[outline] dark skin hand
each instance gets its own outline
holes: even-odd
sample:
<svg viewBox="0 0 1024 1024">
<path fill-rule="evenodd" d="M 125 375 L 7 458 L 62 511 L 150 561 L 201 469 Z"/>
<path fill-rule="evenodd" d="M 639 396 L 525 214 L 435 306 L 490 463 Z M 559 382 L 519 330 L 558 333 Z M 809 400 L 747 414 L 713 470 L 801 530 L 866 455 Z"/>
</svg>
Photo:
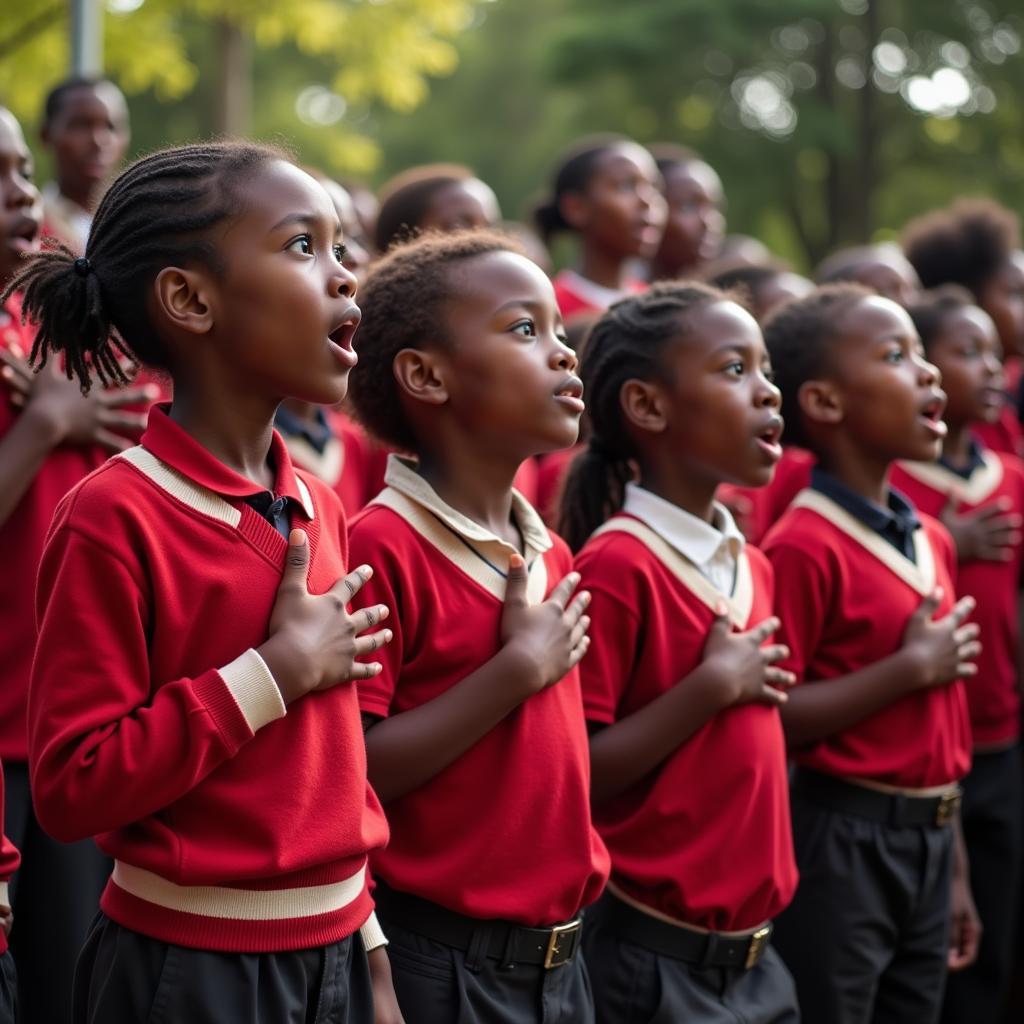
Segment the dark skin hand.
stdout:
<svg viewBox="0 0 1024 1024">
<path fill-rule="evenodd" d="M 942 511 L 940 519 L 953 538 L 959 562 L 986 561 L 1007 562 L 1013 559 L 1013 550 L 1021 541 L 1022 516 L 1012 511 L 1012 502 L 1007 498 L 1001 498 L 990 505 L 961 514 L 956 511 L 957 496 L 953 494 Z"/>
<path fill-rule="evenodd" d="M 54 360 L 36 374 L 21 354 L 13 350 L 0 350 L 0 376 L 11 388 L 9 400 L 22 411 L 0 444 L 0 524 L 7 520 L 31 484 L 42 464 L 53 449 L 62 444 L 97 445 L 113 453 L 125 450 L 135 443 L 123 435 L 138 435 L 145 427 L 147 414 L 125 411 L 123 406 L 147 402 L 157 397 L 158 389 L 151 385 L 101 391 L 96 388 L 84 397 L 77 383 L 68 380 Z"/>
<path fill-rule="evenodd" d="M 369 566 L 359 566 L 322 595 L 309 594 L 307 582 L 309 551 L 305 530 L 291 530 L 285 568 L 271 616 L 268 639 L 257 649 L 274 678 L 286 705 L 310 692 L 326 690 L 349 680 L 369 678 L 381 672 L 381 663 L 361 663 L 356 659 L 372 652 L 391 640 L 392 632 L 386 629 L 367 635 L 360 635 L 386 618 L 389 610 L 382 604 L 348 614 L 346 607 L 373 573 Z"/>
<path fill-rule="evenodd" d="M 522 556 L 514 555 L 510 560 L 501 629 L 502 646 L 498 653 L 481 667 L 432 700 L 413 709 L 373 723 L 366 733 L 368 776 L 379 798 L 385 804 L 423 785 L 457 759 L 525 700 L 559 681 L 580 661 L 589 646 L 589 617 L 583 614 L 591 596 L 585 591 L 572 596 L 580 577 L 572 572 L 556 585 L 547 601 L 531 606 L 526 599 L 527 573 Z"/>
<path fill-rule="evenodd" d="M 386 946 L 381 946 L 374 949 L 367 954 L 374 1005 L 374 1024 L 405 1024 L 394 990 L 389 959 Z"/>
<path fill-rule="evenodd" d="M 900 650 L 856 672 L 829 680 L 827 686 L 802 686 L 794 689 L 781 715 L 788 744 L 792 747 L 806 746 L 849 728 L 901 698 L 919 690 L 950 683 L 957 679 L 976 675 L 977 669 L 972 660 L 980 653 L 979 628 L 975 623 L 963 624 L 976 605 L 972 597 L 962 598 L 947 615 L 937 620 L 933 617 L 942 599 L 942 591 L 938 590 L 923 600 L 908 623 Z"/>
<path fill-rule="evenodd" d="M 967 852 L 962 830 L 961 819 L 958 813 L 953 823 L 954 833 L 954 865 L 951 894 L 951 925 L 947 966 L 950 972 L 962 971 L 973 964 L 977 958 L 983 928 L 971 892 Z"/>
<path fill-rule="evenodd" d="M 721 604 L 707 639 L 700 665 L 678 683 L 632 715 L 591 734 L 591 798 L 597 802 L 618 795 L 645 777 L 717 714 L 731 706 L 754 702 L 780 706 L 788 700 L 786 689 L 795 682 L 795 675 L 774 666 L 790 653 L 784 645 L 761 646 L 780 625 L 776 618 L 769 618 L 743 633 L 732 630 L 725 605 Z"/>
</svg>

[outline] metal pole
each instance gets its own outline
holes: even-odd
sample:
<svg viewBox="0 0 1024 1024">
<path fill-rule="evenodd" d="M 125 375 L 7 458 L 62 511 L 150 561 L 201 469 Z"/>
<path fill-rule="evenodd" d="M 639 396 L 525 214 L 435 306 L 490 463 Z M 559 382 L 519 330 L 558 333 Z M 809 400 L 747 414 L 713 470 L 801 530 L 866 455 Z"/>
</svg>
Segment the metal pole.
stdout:
<svg viewBox="0 0 1024 1024">
<path fill-rule="evenodd" d="M 101 74 L 103 70 L 102 0 L 69 0 L 71 9 L 71 74 L 84 76 Z"/>
</svg>

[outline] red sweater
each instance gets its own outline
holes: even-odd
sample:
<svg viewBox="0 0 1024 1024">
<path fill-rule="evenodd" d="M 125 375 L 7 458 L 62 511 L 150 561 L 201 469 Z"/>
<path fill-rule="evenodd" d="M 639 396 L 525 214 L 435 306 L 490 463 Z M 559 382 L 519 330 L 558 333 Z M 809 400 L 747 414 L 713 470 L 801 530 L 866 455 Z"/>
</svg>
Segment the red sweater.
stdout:
<svg viewBox="0 0 1024 1024">
<path fill-rule="evenodd" d="M 17 869 L 20 863 L 20 854 L 5 834 L 0 833 L 0 904 L 10 907 L 10 899 L 8 893 L 8 884 L 11 877 Z M 4 783 L 2 769 L 0 767 L 0 825 L 4 820 Z M 4 931 L 0 928 L 0 956 L 8 950 L 8 940 Z"/>
<path fill-rule="evenodd" d="M 612 882 L 628 897 L 683 922 L 713 930 L 744 930 L 765 922 L 790 903 L 797 881 L 790 821 L 785 747 L 778 709 L 762 703 L 748 703 L 720 712 L 677 748 L 655 772 L 620 795 L 595 806 L 595 822 L 612 855 Z M 720 594 L 695 568 L 644 524 L 621 513 L 587 542 L 575 561 L 584 587 L 592 592 L 591 647 L 580 666 L 586 716 L 597 723 L 612 723 L 633 714 L 676 685 L 699 665 Z M 741 559 L 736 592 L 731 602 L 735 628 L 748 628 L 772 615 L 773 580 L 771 568 L 761 553 L 748 546 Z"/>
<path fill-rule="evenodd" d="M 107 454 L 98 446 L 61 445 L 50 452 L 9 518 L 0 525 L 0 548 L 3 552 L 4 566 L 0 576 L 0 603 L 4 616 L 4 627 L 0 633 L 0 759 L 7 762 L 25 762 L 29 756 L 25 722 L 30 672 L 35 639 L 35 620 L 33 602 L 37 572 L 45 538 L 57 504 L 72 487 L 105 461 Z M 20 325 L 20 305 L 14 298 L 4 309 L 12 318 L 0 331 L 0 347 L 6 350 L 16 343 L 27 358 L 34 339 L 34 328 Z M 12 429 L 20 413 L 11 401 L 12 390 L 6 382 L 0 381 L 0 439 Z"/>
<path fill-rule="evenodd" d="M 915 532 L 916 564 L 820 492 L 804 491 L 767 536 L 764 547 L 776 574 L 776 612 L 782 622 L 778 639 L 792 649 L 785 666 L 796 674 L 800 685 L 828 686 L 829 680 L 869 666 L 900 649 L 909 618 L 937 586 L 945 593 L 935 617 L 946 615 L 955 601 L 955 556 L 951 539 L 940 523 L 922 514 L 922 527 Z M 796 762 L 824 773 L 867 780 L 907 789 L 944 785 L 964 777 L 970 765 L 970 729 L 963 681 L 958 680 L 903 696 L 862 721 L 792 754 Z"/>
<path fill-rule="evenodd" d="M 978 605 L 971 619 L 980 625 L 982 649 L 977 661 L 978 674 L 965 686 L 975 744 L 1009 744 L 1020 736 L 1020 698 L 1017 661 L 1019 648 L 1018 597 L 1024 551 L 1019 544 L 1013 550 L 1013 559 L 1007 562 L 979 561 L 958 563 L 957 595 L 973 595 Z M 955 508 L 960 514 L 991 505 L 1003 497 L 1009 499 L 1012 511 L 1024 515 L 1024 467 L 1016 456 L 985 452 L 985 464 L 974 471 L 969 481 L 938 464 L 897 464 L 892 473 L 892 485 L 911 499 L 922 511 L 937 517 L 955 492 L 958 497 Z"/>
<path fill-rule="evenodd" d="M 254 649 L 264 641 L 288 546 L 282 536 L 241 498 L 258 489 L 219 462 L 163 413 L 155 409 L 141 446 L 112 459 L 70 493 L 58 509 L 42 560 L 38 592 L 39 639 L 29 699 L 29 747 L 34 800 L 42 827 L 64 842 L 91 836 L 117 861 L 100 906 L 114 921 L 158 940 L 214 950 L 264 952 L 311 947 L 338 940 L 359 929 L 372 910 L 365 879 L 367 854 L 385 843 L 388 829 L 366 777 L 365 752 L 354 684 L 306 696 L 286 710 L 270 673 Z M 310 547 L 309 590 L 322 594 L 345 573 L 347 550 L 345 519 L 335 495 L 317 479 L 295 473 L 282 441 L 275 433 L 271 456 L 277 471 L 274 493 L 292 498 L 292 523 L 307 530 Z"/>
<path fill-rule="evenodd" d="M 423 785 L 387 805 L 392 841 L 372 858 L 373 873 L 395 887 L 477 919 L 504 918 L 535 927 L 565 921 L 598 897 L 608 875 L 608 856 L 590 818 L 588 742 L 576 669 L 562 680 L 526 700 L 454 762 Z M 498 654 L 505 581 L 474 550 L 497 566 L 505 566 L 512 549 L 442 504 L 431 490 L 427 506 L 390 487 L 352 523 L 352 560 L 374 565 L 377 571 L 364 589 L 368 599 L 388 604 L 394 640 L 373 656 L 385 665 L 382 675 L 359 684 L 363 710 L 382 717 L 403 712 L 433 700 Z M 531 601 L 541 599 L 572 567 L 565 543 L 548 535 L 534 511 L 517 502 L 528 553 Z M 430 490 L 409 471 L 389 470 L 388 482 L 417 491 Z"/>
</svg>

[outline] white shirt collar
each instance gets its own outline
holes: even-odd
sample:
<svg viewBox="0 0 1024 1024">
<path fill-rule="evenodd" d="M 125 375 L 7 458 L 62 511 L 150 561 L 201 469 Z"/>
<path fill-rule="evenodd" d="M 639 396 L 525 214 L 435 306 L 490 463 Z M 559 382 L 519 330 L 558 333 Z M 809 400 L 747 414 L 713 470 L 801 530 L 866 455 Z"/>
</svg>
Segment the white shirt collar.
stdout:
<svg viewBox="0 0 1024 1024">
<path fill-rule="evenodd" d="M 470 542 L 507 549 L 509 553 L 516 550 L 485 528 L 444 502 L 427 481 L 416 471 L 414 462 L 391 453 L 388 457 L 384 483 L 428 510 L 450 529 Z M 527 550 L 524 554 L 528 563 L 538 554 L 542 554 L 552 548 L 553 543 L 545 526 L 539 515 L 525 498 L 517 491 L 512 491 L 512 517 L 521 533 Z"/>
<path fill-rule="evenodd" d="M 699 568 L 705 567 L 721 554 L 735 561 L 744 549 L 745 540 L 728 509 L 717 501 L 713 507 L 714 526 L 636 484 L 626 483 L 623 511 L 639 519 Z"/>
<path fill-rule="evenodd" d="M 582 276 L 577 271 L 567 268 L 560 272 L 558 276 L 563 284 L 582 299 L 598 309 L 606 309 L 619 300 L 632 294 L 628 289 L 624 290 L 608 288 Z"/>
</svg>

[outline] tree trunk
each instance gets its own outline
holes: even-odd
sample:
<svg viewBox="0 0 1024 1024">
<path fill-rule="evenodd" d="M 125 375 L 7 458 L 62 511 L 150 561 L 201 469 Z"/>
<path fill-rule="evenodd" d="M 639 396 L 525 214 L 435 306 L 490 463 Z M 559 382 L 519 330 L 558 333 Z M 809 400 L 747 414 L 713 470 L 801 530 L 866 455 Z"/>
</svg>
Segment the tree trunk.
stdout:
<svg viewBox="0 0 1024 1024">
<path fill-rule="evenodd" d="M 218 27 L 218 44 L 220 72 L 215 119 L 215 130 L 220 136 L 241 136 L 249 132 L 251 117 L 252 77 L 250 39 L 236 25 L 227 20 L 220 20 Z"/>
</svg>

